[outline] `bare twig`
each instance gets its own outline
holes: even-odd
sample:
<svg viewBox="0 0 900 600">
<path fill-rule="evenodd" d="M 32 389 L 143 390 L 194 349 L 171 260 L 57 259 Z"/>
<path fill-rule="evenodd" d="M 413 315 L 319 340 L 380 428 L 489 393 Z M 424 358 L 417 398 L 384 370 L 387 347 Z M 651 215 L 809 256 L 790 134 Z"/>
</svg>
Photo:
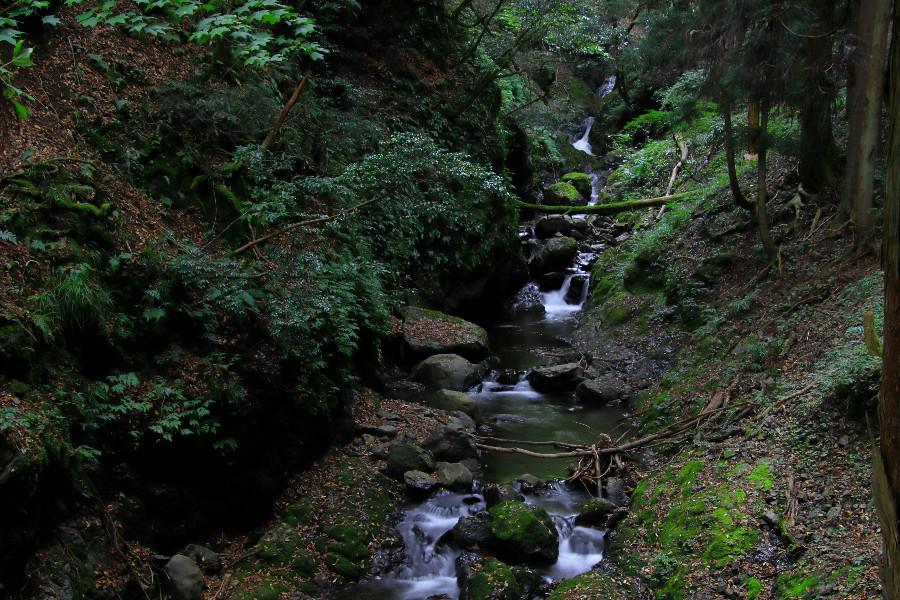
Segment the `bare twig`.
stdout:
<svg viewBox="0 0 900 600">
<path fill-rule="evenodd" d="M 267 150 L 273 143 L 276 135 L 286 119 L 288 114 L 298 99 L 302 91 L 308 82 L 309 76 L 306 74 L 296 87 L 288 101 L 282 109 L 279 114 L 274 125 L 260 146 Z"/>
</svg>

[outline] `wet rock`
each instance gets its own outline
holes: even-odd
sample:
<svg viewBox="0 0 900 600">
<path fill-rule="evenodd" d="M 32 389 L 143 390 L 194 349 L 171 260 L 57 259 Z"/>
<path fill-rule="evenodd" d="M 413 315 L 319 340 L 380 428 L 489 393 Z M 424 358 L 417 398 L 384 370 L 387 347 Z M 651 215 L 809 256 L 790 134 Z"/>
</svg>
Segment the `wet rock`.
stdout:
<svg viewBox="0 0 900 600">
<path fill-rule="evenodd" d="M 448 462 L 459 462 L 464 459 L 471 458 L 477 458 L 481 455 L 474 442 L 466 432 L 444 425 L 436 428 L 432 431 L 423 443 L 423 447 L 431 452 L 436 459 Z"/>
<path fill-rule="evenodd" d="M 459 463 L 437 462 L 436 476 L 439 483 L 448 490 L 466 493 L 471 490 L 473 482 L 473 476 L 471 472 L 465 465 Z"/>
<path fill-rule="evenodd" d="M 489 525 L 489 514 L 485 511 L 474 515 L 461 517 L 451 531 L 454 543 L 461 548 L 468 549 L 481 545 L 491 537 L 491 531 Z"/>
<path fill-rule="evenodd" d="M 443 410 L 450 412 L 460 411 L 474 418 L 478 416 L 478 408 L 474 398 L 462 392 L 448 389 L 443 389 L 428 393 L 423 396 L 425 404 L 430 407 Z"/>
<path fill-rule="evenodd" d="M 524 501 L 524 496 L 511 485 L 507 484 L 487 484 L 482 491 L 487 506 L 490 507 L 509 501 Z"/>
<path fill-rule="evenodd" d="M 538 283 L 539 289 L 543 292 L 558 290 L 562 287 L 565 279 L 565 274 L 561 272 L 555 272 L 546 273 L 540 276 Z"/>
<path fill-rule="evenodd" d="M 544 316 L 546 310 L 543 304 L 543 297 L 537 285 L 533 283 L 529 283 L 522 288 L 517 294 L 512 306 L 512 313 L 517 316 L 534 317 Z"/>
<path fill-rule="evenodd" d="M 529 382 L 535 390 L 542 392 L 547 392 L 571 390 L 576 388 L 583 378 L 583 370 L 579 363 L 568 363 L 566 364 L 536 368 L 529 373 L 527 377 Z"/>
<path fill-rule="evenodd" d="M 373 458 L 380 459 L 382 460 L 387 458 L 389 454 L 390 450 L 390 446 L 386 443 L 375 446 L 370 449 L 370 453 Z"/>
<path fill-rule="evenodd" d="M 607 518 L 606 523 L 606 527 L 610 529 L 614 528 L 626 518 L 629 512 L 628 508 L 624 507 L 620 507 L 611 513 Z"/>
<path fill-rule="evenodd" d="M 505 385 L 513 385 L 517 384 L 520 378 L 520 374 L 518 371 L 511 369 L 507 369 L 500 372 L 497 377 L 497 383 Z"/>
<path fill-rule="evenodd" d="M 630 503 L 624 489 L 626 488 L 623 479 L 612 477 L 606 480 L 604 489 L 607 499 L 617 506 L 626 506 Z"/>
<path fill-rule="evenodd" d="M 218 553 L 205 546 L 194 544 L 190 544 L 180 553 L 190 558 L 199 566 L 204 573 L 213 574 L 220 572 L 223 566 L 222 560 Z"/>
<path fill-rule="evenodd" d="M 535 224 L 535 236 L 540 239 L 548 239 L 554 237 L 558 234 L 566 236 L 575 229 L 575 225 L 572 219 L 563 215 L 548 215 L 537 220 Z"/>
<path fill-rule="evenodd" d="M 529 267 L 532 273 L 536 275 L 541 275 L 550 272 L 564 270 L 571 265 L 577 254 L 577 244 L 576 240 L 570 237 L 556 237 L 547 241 L 535 254 L 531 259 L 529 263 Z"/>
<path fill-rule="evenodd" d="M 416 470 L 411 470 L 403 473 L 403 478 L 407 492 L 414 496 L 426 496 L 436 488 L 439 484 L 438 479 L 431 475 L 422 471 Z"/>
<path fill-rule="evenodd" d="M 570 281 L 570 285 L 564 297 L 565 301 L 570 304 L 576 304 L 580 303 L 588 282 L 588 275 L 574 275 Z"/>
<path fill-rule="evenodd" d="M 408 350 L 415 356 L 422 357 L 437 354 L 457 354 L 473 360 L 480 360 L 489 356 L 488 334 L 484 329 L 473 323 L 440 312 L 414 307 L 407 307 L 402 310 L 403 324 L 401 330 L 401 336 Z"/>
<path fill-rule="evenodd" d="M 462 465 L 466 466 L 473 475 L 473 476 L 478 476 L 481 472 L 481 464 L 479 459 L 475 458 L 467 458 L 459 461 Z"/>
<path fill-rule="evenodd" d="M 403 440 L 393 445 L 388 454 L 386 464 L 387 475 L 400 479 L 406 471 L 419 471 L 432 472 L 435 468 L 434 458 L 432 453 L 411 440 Z"/>
<path fill-rule="evenodd" d="M 471 363 L 461 356 L 453 354 L 436 354 L 425 359 L 416 366 L 412 373 L 413 379 L 433 389 L 445 389 L 457 391 L 464 391 L 475 384 L 480 380 L 484 370 L 480 364 Z"/>
<path fill-rule="evenodd" d="M 625 386 L 621 381 L 611 376 L 606 375 L 597 378 L 585 380 L 580 383 L 575 390 L 576 398 L 581 402 L 592 404 L 605 404 L 622 399 L 625 395 Z"/>
<path fill-rule="evenodd" d="M 522 562 L 530 564 L 551 564 L 558 559 L 558 533 L 548 513 L 543 508 L 518 501 L 507 501 L 489 509 L 490 516 L 489 523 L 491 534 L 491 545 L 501 554 L 516 562 Z"/>
<path fill-rule="evenodd" d="M 515 483 L 518 484 L 520 491 L 525 494 L 534 494 L 545 490 L 550 487 L 550 482 L 542 480 L 531 474 L 523 474 L 516 478 Z"/>
<path fill-rule="evenodd" d="M 163 568 L 164 574 L 164 585 L 169 596 L 174 600 L 201 600 L 203 587 L 203 574 L 197 564 L 190 558 L 179 553 L 170 558 Z"/>
<path fill-rule="evenodd" d="M 483 558 L 473 553 L 463 553 L 457 560 L 457 582 L 460 588 L 460 600 L 516 600 L 533 597 L 535 592 L 542 582 L 541 577 L 532 570 L 519 567 L 512 567 L 494 558 Z"/>
<path fill-rule="evenodd" d="M 461 411 L 456 411 L 451 415 L 446 424 L 447 426 L 458 430 L 472 432 L 476 431 L 476 422 L 467 414 Z"/>
<path fill-rule="evenodd" d="M 579 526 L 601 526 L 605 524 L 609 515 L 616 511 L 617 505 L 607 499 L 601 498 L 596 498 L 586 502 L 582 507 L 580 512 L 575 519 L 575 524 Z"/>
<path fill-rule="evenodd" d="M 564 182 L 558 182 L 547 187 L 544 191 L 544 203 L 550 205 L 576 206 L 588 204 L 589 199 L 589 194 L 587 198 L 581 194 L 575 186 L 570 183 Z"/>
</svg>

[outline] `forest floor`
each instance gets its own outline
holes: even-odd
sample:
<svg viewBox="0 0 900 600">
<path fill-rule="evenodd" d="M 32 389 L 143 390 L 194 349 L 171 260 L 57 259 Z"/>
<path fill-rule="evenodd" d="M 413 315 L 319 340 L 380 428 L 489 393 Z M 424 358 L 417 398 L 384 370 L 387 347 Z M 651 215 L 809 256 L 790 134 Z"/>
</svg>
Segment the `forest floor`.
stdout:
<svg viewBox="0 0 900 600">
<path fill-rule="evenodd" d="M 871 356 L 865 345 L 864 312 L 871 311 L 880 327 L 882 279 L 875 257 L 857 255 L 850 235 L 836 226 L 834 198 L 799 196 L 790 164 L 779 163 L 771 180 L 773 229 L 781 247 L 780 265 L 768 270 L 760 259 L 755 230 L 747 214 L 734 208 L 725 190 L 699 208 L 675 235 L 656 245 L 659 261 L 647 261 L 627 274 L 637 291 L 602 299 L 583 318 L 579 343 L 597 357 L 635 346 L 646 353 L 658 352 L 661 336 L 672 351 L 672 367 L 661 379 L 638 395 L 633 411 L 649 432 L 702 410 L 723 409 L 683 436 L 652 449 L 639 469 L 644 476 L 634 491 L 630 516 L 615 534 L 610 558 L 622 573 L 639 578 L 659 598 L 880 598 L 879 578 L 880 528 L 871 497 L 871 445 L 865 416 L 876 404 L 880 357 Z M 686 328 L 671 290 L 672 273 L 680 281 L 704 282 L 700 315 Z M 594 598 L 590 578 L 569 583 L 559 598 Z M 668 273 L 670 290 L 645 284 L 663 269 Z M 625 244 L 646 251 L 654 247 L 639 235 Z"/>
</svg>

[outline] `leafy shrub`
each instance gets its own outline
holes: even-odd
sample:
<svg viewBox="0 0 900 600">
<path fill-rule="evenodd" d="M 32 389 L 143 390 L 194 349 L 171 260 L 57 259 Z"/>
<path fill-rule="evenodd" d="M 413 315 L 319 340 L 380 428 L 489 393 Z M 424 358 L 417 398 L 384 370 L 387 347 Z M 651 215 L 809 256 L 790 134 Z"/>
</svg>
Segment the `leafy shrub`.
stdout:
<svg viewBox="0 0 900 600">
<path fill-rule="evenodd" d="M 39 312 L 36 318 L 37 324 L 47 338 L 53 338 L 56 331 L 75 334 L 90 328 L 99 328 L 103 326 L 110 313 L 112 301 L 109 295 L 97 281 L 93 269 L 88 265 L 83 263 L 72 266 L 59 268 L 46 289 L 39 297 Z"/>
<path fill-rule="evenodd" d="M 418 284 L 427 295 L 437 295 L 442 281 L 463 279 L 488 267 L 493 259 L 511 247 L 516 228 L 516 214 L 510 193 L 504 181 L 489 170 L 471 162 L 465 154 L 446 152 L 425 135 L 409 133 L 392 136 L 380 151 L 349 167 L 337 180 L 361 199 L 376 199 L 374 203 L 359 215 L 357 236 L 368 241 L 374 255 L 384 262 L 395 279 L 388 284 L 394 289 Z"/>
</svg>

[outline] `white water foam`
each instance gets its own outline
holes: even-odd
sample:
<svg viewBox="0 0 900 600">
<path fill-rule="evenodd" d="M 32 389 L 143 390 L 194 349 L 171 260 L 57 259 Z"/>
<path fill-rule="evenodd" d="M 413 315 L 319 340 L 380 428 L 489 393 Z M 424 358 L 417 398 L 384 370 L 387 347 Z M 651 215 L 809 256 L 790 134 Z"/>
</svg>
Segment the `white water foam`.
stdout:
<svg viewBox="0 0 900 600">
<path fill-rule="evenodd" d="M 574 148 L 589 155 L 593 156 L 592 147 L 590 143 L 589 138 L 594 122 L 594 117 L 588 117 L 585 121 L 585 131 L 582 137 L 572 144 Z"/>
</svg>

